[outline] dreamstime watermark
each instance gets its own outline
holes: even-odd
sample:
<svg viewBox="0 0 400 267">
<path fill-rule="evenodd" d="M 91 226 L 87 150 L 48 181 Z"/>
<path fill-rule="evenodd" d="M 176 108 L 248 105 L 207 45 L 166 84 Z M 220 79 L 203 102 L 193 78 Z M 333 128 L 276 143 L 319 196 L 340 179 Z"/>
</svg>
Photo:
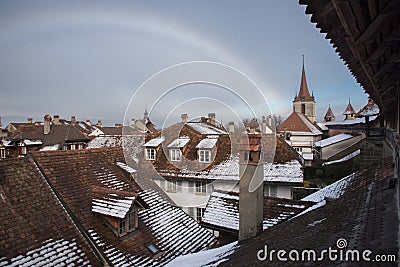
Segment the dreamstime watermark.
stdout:
<svg viewBox="0 0 400 267">
<path fill-rule="evenodd" d="M 368 262 L 396 262 L 396 255 L 390 254 L 381 254 L 373 255 L 372 251 L 367 249 L 363 250 L 353 249 L 347 249 L 347 240 L 343 238 L 339 238 L 336 243 L 336 247 L 332 247 L 319 251 L 311 249 L 301 250 L 293 250 L 287 251 L 282 249 L 277 251 L 273 249 L 269 250 L 267 245 L 262 249 L 257 252 L 257 259 L 260 261 L 267 261 L 271 262 L 275 261 L 284 262 L 292 261 L 293 262 L 316 262 L 329 261 L 336 262 L 334 261 L 349 262 L 359 262 L 363 261 Z"/>
</svg>

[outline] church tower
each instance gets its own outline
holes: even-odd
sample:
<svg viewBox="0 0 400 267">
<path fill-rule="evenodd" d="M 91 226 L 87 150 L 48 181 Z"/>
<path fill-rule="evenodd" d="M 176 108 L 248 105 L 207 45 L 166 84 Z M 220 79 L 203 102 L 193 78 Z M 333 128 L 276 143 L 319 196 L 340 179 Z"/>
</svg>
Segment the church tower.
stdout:
<svg viewBox="0 0 400 267">
<path fill-rule="evenodd" d="M 316 120 L 316 104 L 313 95 L 310 95 L 307 84 L 304 66 L 304 54 L 303 57 L 303 63 L 301 81 L 299 93 L 298 95 L 296 94 L 294 99 L 293 102 L 293 111 L 296 112 L 305 114 L 305 115 L 310 121 L 314 123 Z"/>
</svg>

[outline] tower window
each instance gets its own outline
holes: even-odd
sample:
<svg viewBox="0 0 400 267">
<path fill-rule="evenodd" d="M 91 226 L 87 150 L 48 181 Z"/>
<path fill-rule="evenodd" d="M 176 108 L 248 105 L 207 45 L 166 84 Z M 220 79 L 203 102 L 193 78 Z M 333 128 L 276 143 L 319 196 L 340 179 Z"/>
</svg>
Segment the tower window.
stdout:
<svg viewBox="0 0 400 267">
<path fill-rule="evenodd" d="M 305 110 L 306 110 L 305 104 L 302 104 L 301 107 L 301 113 L 305 114 Z"/>
</svg>

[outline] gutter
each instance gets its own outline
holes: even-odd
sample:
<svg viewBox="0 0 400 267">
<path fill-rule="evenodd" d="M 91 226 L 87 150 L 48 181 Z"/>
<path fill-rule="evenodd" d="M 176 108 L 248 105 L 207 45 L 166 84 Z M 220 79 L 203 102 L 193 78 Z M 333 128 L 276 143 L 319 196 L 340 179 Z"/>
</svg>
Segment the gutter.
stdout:
<svg viewBox="0 0 400 267">
<path fill-rule="evenodd" d="M 50 188 L 64 209 L 72 220 L 74 224 L 78 231 L 94 253 L 96 257 L 99 261 L 99 266 L 108 267 L 114 264 L 110 263 L 106 256 L 97 246 L 95 242 L 84 228 L 79 220 L 72 211 L 52 184 L 46 175 L 44 171 L 32 154 L 28 154 L 28 157 L 32 159 L 43 177 Z"/>
</svg>

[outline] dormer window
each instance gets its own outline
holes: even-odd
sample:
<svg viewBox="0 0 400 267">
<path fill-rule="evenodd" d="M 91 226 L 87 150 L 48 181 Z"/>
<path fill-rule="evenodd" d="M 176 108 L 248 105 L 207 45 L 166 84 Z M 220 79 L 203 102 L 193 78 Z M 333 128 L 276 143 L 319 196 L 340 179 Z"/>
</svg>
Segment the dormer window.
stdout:
<svg viewBox="0 0 400 267">
<path fill-rule="evenodd" d="M 210 163 L 211 159 L 211 151 L 209 150 L 199 150 L 199 162 L 204 163 Z"/>
<path fill-rule="evenodd" d="M 185 136 L 182 136 L 174 140 L 167 146 L 169 149 L 169 160 L 172 161 L 181 161 L 182 159 L 182 150 L 184 150 L 186 145 L 188 144 L 190 140 L 189 137 Z"/>
<path fill-rule="evenodd" d="M 156 150 L 153 148 L 146 148 L 145 151 L 146 156 L 146 160 L 155 160 L 155 158 Z"/>
<path fill-rule="evenodd" d="M 181 161 L 181 150 L 179 149 L 170 149 L 170 160 L 173 161 Z"/>
<path fill-rule="evenodd" d="M 0 151 L 0 158 L 4 159 L 5 157 L 6 159 L 6 152 L 4 148 L 1 148 Z"/>
<path fill-rule="evenodd" d="M 143 146 L 145 149 L 145 156 L 146 160 L 155 160 L 156 158 L 156 154 L 159 147 L 162 143 L 164 140 L 164 138 L 162 137 L 158 137 L 153 139 L 152 139 L 145 143 Z"/>
<path fill-rule="evenodd" d="M 116 236 L 122 237 L 138 228 L 138 210 L 149 206 L 135 193 L 99 187 L 94 187 L 92 190 L 92 212 L 102 215 L 105 222 L 111 229 Z"/>
</svg>

